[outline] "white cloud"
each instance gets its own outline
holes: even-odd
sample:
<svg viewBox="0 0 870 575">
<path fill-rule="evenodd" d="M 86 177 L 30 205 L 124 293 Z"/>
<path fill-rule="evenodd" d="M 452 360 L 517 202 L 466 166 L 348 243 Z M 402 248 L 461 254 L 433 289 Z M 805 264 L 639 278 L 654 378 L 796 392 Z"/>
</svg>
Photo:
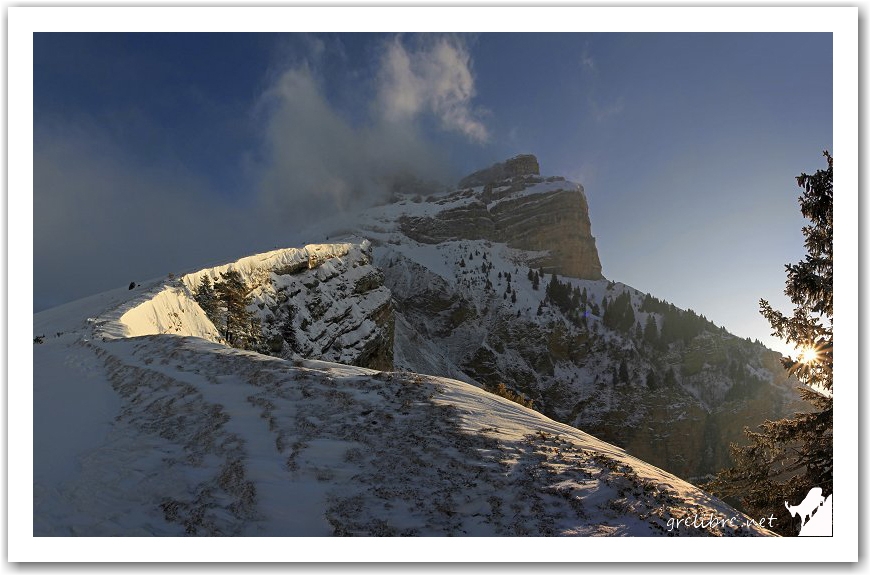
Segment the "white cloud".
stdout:
<svg viewBox="0 0 870 575">
<path fill-rule="evenodd" d="M 289 223 L 307 222 L 339 212 L 353 212 L 387 197 L 396 179 L 411 174 L 427 179 L 439 179 L 444 172 L 446 163 L 438 152 L 431 146 L 412 122 L 376 122 L 361 126 L 353 126 L 330 106 L 315 78 L 307 68 L 296 68 L 285 72 L 263 98 L 265 159 L 260 169 L 261 198 L 268 214 Z"/>
<path fill-rule="evenodd" d="M 324 92 L 323 81 L 308 64 L 295 65 L 282 72 L 261 99 L 259 109 L 262 126 L 264 152 L 258 169 L 262 201 L 268 214 L 286 222 L 308 222 L 321 217 L 358 210 L 388 196 L 395 182 L 410 175 L 446 183 L 450 177 L 446 153 L 438 149 L 426 135 L 422 127 L 425 116 L 436 117 L 442 129 L 459 133 L 476 143 L 489 139 L 489 133 L 470 106 L 475 93 L 470 57 L 463 44 L 454 37 L 440 36 L 434 39 L 425 38 L 416 50 L 408 50 L 399 36 L 386 42 L 378 60 L 373 91 L 367 92 L 356 84 L 347 88 L 357 90 L 361 99 L 371 94 L 372 117 L 354 123 L 332 105 Z"/>
<path fill-rule="evenodd" d="M 489 132 L 478 116 L 479 112 L 472 108 L 471 102 L 475 95 L 475 83 L 471 68 L 471 58 L 465 46 L 456 37 L 442 36 L 418 49 L 410 52 L 398 36 L 387 45 L 379 77 L 378 104 L 380 112 L 387 121 L 394 122 L 409 121 L 424 113 L 431 113 L 439 119 L 443 129 L 461 133 L 473 141 L 482 143 L 489 140 Z"/>
</svg>

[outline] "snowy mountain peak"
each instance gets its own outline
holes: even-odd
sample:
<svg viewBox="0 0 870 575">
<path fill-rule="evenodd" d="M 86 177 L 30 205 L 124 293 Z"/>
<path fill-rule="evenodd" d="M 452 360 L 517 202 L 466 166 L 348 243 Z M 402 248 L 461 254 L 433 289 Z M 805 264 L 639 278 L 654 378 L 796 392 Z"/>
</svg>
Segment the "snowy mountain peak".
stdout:
<svg viewBox="0 0 870 575">
<path fill-rule="evenodd" d="M 525 174 L 488 182 L 479 186 L 459 189 L 445 196 L 418 196 L 400 198 L 397 202 L 369 210 L 360 216 L 361 233 L 375 241 L 404 243 L 409 240 L 422 244 L 434 245 L 461 240 L 482 240 L 503 244 L 526 253 L 529 265 L 562 275 L 582 279 L 603 279 L 602 269 L 592 232 L 587 199 L 582 186 L 558 176 L 543 177 L 539 175 Z"/>
<path fill-rule="evenodd" d="M 458 187 L 463 188 L 482 186 L 496 182 L 505 180 L 516 176 L 533 175 L 540 175 L 540 169 L 538 161 L 535 155 L 527 154 L 523 154 L 511 158 L 503 162 L 497 163 L 487 168 L 475 172 L 460 180 Z"/>
</svg>

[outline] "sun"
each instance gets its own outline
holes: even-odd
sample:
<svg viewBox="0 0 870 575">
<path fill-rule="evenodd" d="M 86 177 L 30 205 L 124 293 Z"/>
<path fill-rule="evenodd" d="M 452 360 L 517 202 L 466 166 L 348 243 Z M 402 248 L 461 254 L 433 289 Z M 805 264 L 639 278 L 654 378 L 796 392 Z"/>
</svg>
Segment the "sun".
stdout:
<svg viewBox="0 0 870 575">
<path fill-rule="evenodd" d="M 797 361 L 803 364 L 809 364 L 813 363 L 819 359 L 819 355 L 818 351 L 815 347 L 811 346 L 803 347 L 797 350 Z"/>
</svg>

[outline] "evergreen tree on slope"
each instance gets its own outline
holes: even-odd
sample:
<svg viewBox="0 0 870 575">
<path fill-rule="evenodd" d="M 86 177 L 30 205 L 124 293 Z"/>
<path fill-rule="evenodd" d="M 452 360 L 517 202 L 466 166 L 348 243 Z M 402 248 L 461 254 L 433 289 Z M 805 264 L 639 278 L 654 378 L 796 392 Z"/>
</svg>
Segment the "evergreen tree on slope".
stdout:
<svg viewBox="0 0 870 575">
<path fill-rule="evenodd" d="M 772 527 L 783 535 L 797 535 L 801 523 L 789 515 L 784 506 L 785 500 L 794 505 L 799 504 L 811 488 L 820 487 L 825 497 L 832 493 L 833 477 L 833 159 L 825 151 L 828 167 L 812 175 L 802 174 L 796 178 L 803 191 L 800 200 L 801 212 L 809 222 L 803 229 L 807 254 L 802 262 L 786 266 L 787 276 L 785 291 L 795 306 L 793 315 L 789 317 L 771 307 L 767 301 L 760 300 L 761 313 L 770 323 L 774 334 L 803 350 L 800 359 L 783 358 L 782 363 L 804 385 L 799 388 L 800 395 L 815 407 L 815 411 L 761 424 L 759 431 L 744 430 L 750 443 L 745 446 L 731 445 L 735 466 L 722 472 L 707 487 L 720 495 L 737 497 L 748 514 L 757 518 L 773 515 L 779 519 Z"/>
<path fill-rule="evenodd" d="M 209 277 L 204 275 L 201 280 L 194 293 L 194 298 L 208 318 L 217 326 L 219 313 L 219 303 L 217 299 L 217 295 L 213 287 Z"/>
<path fill-rule="evenodd" d="M 214 283 L 214 290 L 223 312 L 224 312 L 223 335 L 228 344 L 234 347 L 259 351 L 261 347 L 262 334 L 259 322 L 255 315 L 247 309 L 251 302 L 251 298 L 244 280 L 238 271 L 230 270 L 221 274 L 221 280 Z"/>
</svg>

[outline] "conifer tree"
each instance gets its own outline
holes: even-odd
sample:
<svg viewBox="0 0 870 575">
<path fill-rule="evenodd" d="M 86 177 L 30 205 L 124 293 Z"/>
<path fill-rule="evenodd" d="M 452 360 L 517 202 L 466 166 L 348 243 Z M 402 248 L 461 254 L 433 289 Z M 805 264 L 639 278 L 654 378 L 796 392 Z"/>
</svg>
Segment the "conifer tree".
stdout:
<svg viewBox="0 0 870 575">
<path fill-rule="evenodd" d="M 807 254 L 801 263 L 786 265 L 787 276 L 785 292 L 795 306 L 793 315 L 789 317 L 774 309 L 764 299 L 760 301 L 761 312 L 771 325 L 774 334 L 806 351 L 801 361 L 783 357 L 783 366 L 803 384 L 799 389 L 801 396 L 815 407 L 814 411 L 762 424 L 759 431 L 744 430 L 750 442 L 745 446 L 731 446 L 735 466 L 722 472 L 707 486 L 718 494 L 738 497 L 747 514 L 759 517 L 771 514 L 782 519 L 773 526 L 783 535 L 796 535 L 801 524 L 783 511 L 785 500 L 796 504 L 814 487 L 821 487 L 823 496 L 832 494 L 833 479 L 833 159 L 825 151 L 828 167 L 812 175 L 802 174 L 796 178 L 803 191 L 799 200 L 802 214 L 809 222 L 803 229 Z"/>
<path fill-rule="evenodd" d="M 672 387 L 677 384 L 676 375 L 674 370 L 671 365 L 666 372 L 664 378 L 664 385 L 668 387 Z"/>
<path fill-rule="evenodd" d="M 624 300 L 626 301 L 623 314 L 622 320 L 620 323 L 619 327 L 623 332 L 628 333 L 631 328 L 635 325 L 635 317 L 633 308 L 628 297 Z"/>
<path fill-rule="evenodd" d="M 624 359 L 620 362 L 618 374 L 619 372 L 619 381 L 622 383 L 628 383 L 629 379 L 629 374 L 627 365 Z"/>
<path fill-rule="evenodd" d="M 251 301 L 246 284 L 238 271 L 230 270 L 221 274 L 221 280 L 214 283 L 214 289 L 224 317 L 222 324 L 224 338 L 231 346 L 247 349 L 259 349 L 262 336 L 259 321 L 247 308 Z"/>
<path fill-rule="evenodd" d="M 194 299 L 209 319 L 217 326 L 218 324 L 219 310 L 217 296 L 211 282 L 210 278 L 204 275 L 201 280 L 194 293 Z"/>
<path fill-rule="evenodd" d="M 651 390 L 655 389 L 659 387 L 659 380 L 657 375 L 653 369 L 650 369 L 646 377 L 646 386 Z"/>
<path fill-rule="evenodd" d="M 655 318 L 652 314 L 649 314 L 646 320 L 643 333 L 643 339 L 646 343 L 653 344 L 657 342 L 659 336 L 658 333 L 658 328 L 656 323 Z"/>
</svg>

